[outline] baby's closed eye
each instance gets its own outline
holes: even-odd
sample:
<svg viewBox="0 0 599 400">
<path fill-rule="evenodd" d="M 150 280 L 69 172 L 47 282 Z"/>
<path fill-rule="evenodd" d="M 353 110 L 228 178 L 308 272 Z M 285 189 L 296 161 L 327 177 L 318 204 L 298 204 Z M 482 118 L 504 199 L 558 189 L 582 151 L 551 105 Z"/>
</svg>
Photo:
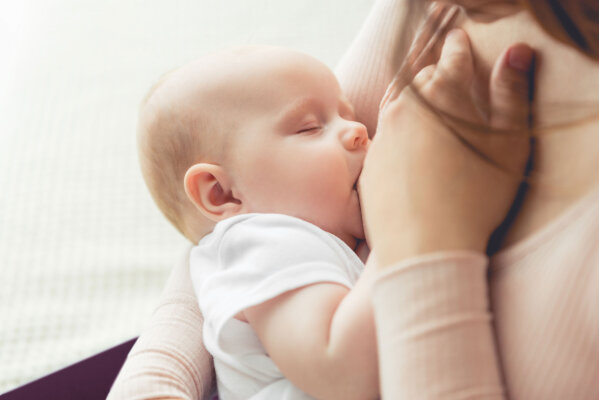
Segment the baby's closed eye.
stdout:
<svg viewBox="0 0 599 400">
<path fill-rule="evenodd" d="M 310 126 L 305 128 L 301 128 L 301 129 L 296 132 L 298 133 L 314 133 L 321 129 L 321 126 L 317 125 L 313 125 L 315 126 Z"/>
</svg>

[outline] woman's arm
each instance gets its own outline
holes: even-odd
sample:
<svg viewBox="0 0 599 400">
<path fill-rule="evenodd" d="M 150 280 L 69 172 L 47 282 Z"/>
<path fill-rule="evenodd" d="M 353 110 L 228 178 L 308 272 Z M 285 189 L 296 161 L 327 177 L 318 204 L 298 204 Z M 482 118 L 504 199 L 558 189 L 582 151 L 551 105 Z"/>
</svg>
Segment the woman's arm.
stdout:
<svg viewBox="0 0 599 400">
<path fill-rule="evenodd" d="M 198 307 L 189 276 L 189 249 L 187 249 L 176 264 L 163 292 L 159 305 L 152 316 L 148 326 L 141 335 L 131 351 L 112 388 L 108 400 L 159 399 L 209 399 L 214 385 L 212 358 L 203 345 L 201 338 L 203 319 Z"/>
<path fill-rule="evenodd" d="M 380 275 L 375 284 L 372 297 L 378 333 L 380 360 L 381 391 L 384 398 L 441 399 L 503 399 L 506 394 L 503 388 L 492 328 L 486 283 L 487 258 L 481 253 L 464 251 L 460 252 L 442 252 L 415 257 L 397 264 Z"/>
</svg>

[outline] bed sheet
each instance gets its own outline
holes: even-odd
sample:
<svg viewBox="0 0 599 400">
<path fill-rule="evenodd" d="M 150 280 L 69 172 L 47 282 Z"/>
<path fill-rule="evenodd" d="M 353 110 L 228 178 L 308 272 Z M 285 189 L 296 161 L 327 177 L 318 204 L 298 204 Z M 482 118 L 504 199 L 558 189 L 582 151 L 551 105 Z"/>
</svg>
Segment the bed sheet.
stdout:
<svg viewBox="0 0 599 400">
<path fill-rule="evenodd" d="M 283 45 L 310 53 L 333 67 L 357 32 L 370 7 L 372 0 L 300 0 L 223 0 L 219 1 L 197 0 L 24 0 L 19 2 L 0 0 L 0 167 L 0 393 L 138 335 L 154 308 L 171 266 L 188 244 L 161 216 L 146 191 L 138 170 L 135 142 L 136 112 L 140 99 L 161 74 L 200 55 L 225 46 L 256 43 Z"/>
</svg>

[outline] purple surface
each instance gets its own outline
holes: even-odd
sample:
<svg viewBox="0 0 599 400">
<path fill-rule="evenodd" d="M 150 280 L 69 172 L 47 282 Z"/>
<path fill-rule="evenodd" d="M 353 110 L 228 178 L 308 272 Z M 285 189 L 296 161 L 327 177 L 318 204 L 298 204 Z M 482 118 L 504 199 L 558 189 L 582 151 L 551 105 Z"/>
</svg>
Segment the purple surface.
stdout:
<svg viewBox="0 0 599 400">
<path fill-rule="evenodd" d="M 36 399 L 55 400 L 105 400 L 111 386 L 136 339 L 135 338 L 100 353 L 10 391 L 0 395 L 0 400 L 31 400 Z"/>
</svg>

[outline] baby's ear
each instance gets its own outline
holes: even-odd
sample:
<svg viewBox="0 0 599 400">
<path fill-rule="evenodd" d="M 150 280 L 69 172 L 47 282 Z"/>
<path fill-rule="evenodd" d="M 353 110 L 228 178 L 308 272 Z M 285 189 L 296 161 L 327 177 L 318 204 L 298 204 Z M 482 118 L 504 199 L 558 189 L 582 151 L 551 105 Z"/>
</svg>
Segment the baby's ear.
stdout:
<svg viewBox="0 0 599 400">
<path fill-rule="evenodd" d="M 191 166 L 187 171 L 184 178 L 185 191 L 188 197 L 194 204 L 206 217 L 215 222 L 238 214 L 241 210 L 241 201 L 233 197 L 230 180 L 223 168 L 217 165 L 206 163 L 201 163 Z"/>
</svg>

